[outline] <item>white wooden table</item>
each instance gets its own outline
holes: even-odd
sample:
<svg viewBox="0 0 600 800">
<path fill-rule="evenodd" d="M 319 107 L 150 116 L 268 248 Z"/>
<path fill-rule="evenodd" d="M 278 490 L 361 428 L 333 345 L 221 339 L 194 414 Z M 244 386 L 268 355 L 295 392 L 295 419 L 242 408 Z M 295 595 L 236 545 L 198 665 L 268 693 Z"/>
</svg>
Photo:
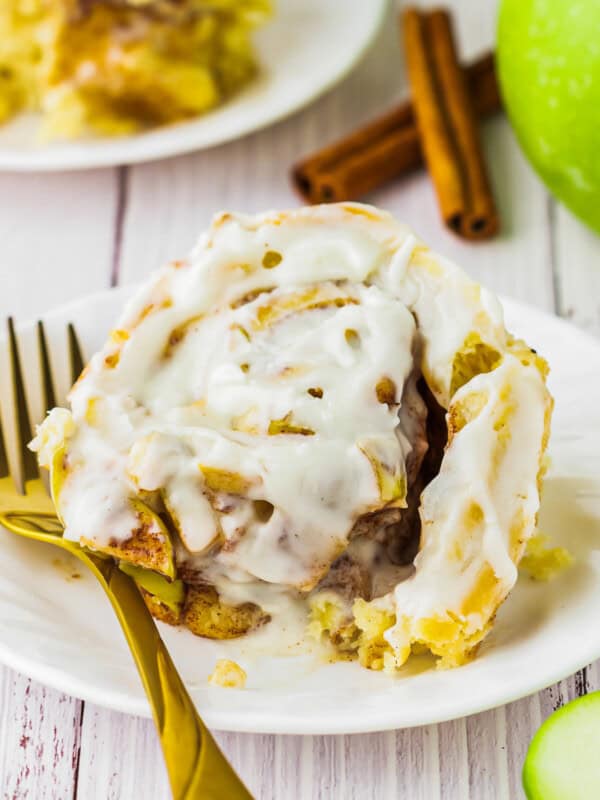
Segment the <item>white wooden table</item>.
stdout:
<svg viewBox="0 0 600 800">
<path fill-rule="evenodd" d="M 185 253 L 215 211 L 224 208 L 252 211 L 298 204 L 286 177 L 292 160 L 384 109 L 407 90 L 392 17 L 367 59 L 343 84 L 304 112 L 257 135 L 199 154 L 155 164 L 75 174 L 40 176 L 0 175 L 0 313 L 28 319 L 57 304 L 107 286 L 137 281 L 168 258 Z M 519 774 L 528 742 L 540 723 L 555 707 L 600 685 L 600 661 L 554 687 L 510 705 L 462 720 L 411 730 L 368 735 L 325 737 L 264 736 L 221 733 L 216 737 L 257 798 L 417 799 L 458 798 L 485 799 L 522 797 Z M 496 290 L 571 319 L 574 323 L 600 335 L 600 242 L 551 199 L 520 153 L 505 118 L 486 125 L 485 141 L 503 221 L 502 235 L 490 244 L 466 244 L 449 235 L 440 224 L 431 187 L 424 173 L 376 192 L 370 199 L 413 226 L 426 241 L 464 266 L 474 277 Z M 152 722 L 108 711 L 56 692 L 0 666 L 0 791 L 3 798 L 42 800 L 139 798 L 146 800 L 169 798 L 168 786 Z M 461 46 L 466 56 L 473 55 L 493 42 L 495 1 L 455 0 Z"/>
</svg>

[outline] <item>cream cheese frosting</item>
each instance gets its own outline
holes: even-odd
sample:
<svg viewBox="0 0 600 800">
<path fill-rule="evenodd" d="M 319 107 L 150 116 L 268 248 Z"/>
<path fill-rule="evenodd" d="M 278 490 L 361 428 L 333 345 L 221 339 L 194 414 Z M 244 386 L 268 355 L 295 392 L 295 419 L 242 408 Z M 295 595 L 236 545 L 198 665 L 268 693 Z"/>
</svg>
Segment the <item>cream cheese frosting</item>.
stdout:
<svg viewBox="0 0 600 800">
<path fill-rule="evenodd" d="M 438 475 L 424 491 L 421 502 L 421 544 L 412 575 L 370 602 L 395 618 L 384 636 L 399 666 L 416 640 L 430 644 L 424 620 L 461 620 L 453 635 L 472 646 L 516 580 L 516 566 L 534 526 L 539 502 L 538 471 L 547 434 L 550 401 L 536 356 L 506 333 L 498 300 L 452 264 L 431 251 L 388 214 L 354 203 L 258 215 L 221 214 L 187 260 L 171 263 L 155 274 L 130 302 L 104 348 L 95 355 L 69 396 L 70 408 L 51 411 L 33 443 L 41 463 L 57 472 L 56 497 L 66 536 L 99 549 L 124 545 L 139 525 L 141 502 L 157 515 L 152 533 L 158 541 L 176 529 L 176 564 L 186 564 L 230 602 L 255 602 L 275 614 L 281 594 L 302 595 L 314 589 L 357 535 L 358 521 L 383 510 L 397 521 L 406 508 L 412 476 L 425 451 L 420 395 L 409 387 L 421 373 L 436 402 L 449 413 L 449 443 Z"/>
</svg>

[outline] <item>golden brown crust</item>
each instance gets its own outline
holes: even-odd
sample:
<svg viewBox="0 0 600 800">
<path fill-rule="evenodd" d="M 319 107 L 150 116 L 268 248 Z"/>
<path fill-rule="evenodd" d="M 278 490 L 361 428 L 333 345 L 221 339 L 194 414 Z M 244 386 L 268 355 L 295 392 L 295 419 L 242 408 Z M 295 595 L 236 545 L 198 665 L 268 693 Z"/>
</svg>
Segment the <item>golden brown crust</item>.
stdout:
<svg viewBox="0 0 600 800">
<path fill-rule="evenodd" d="M 271 618 L 259 607 L 250 603 L 246 603 L 236 606 L 226 604 L 220 601 L 217 591 L 211 586 L 188 586 L 181 621 L 195 635 L 213 639 L 228 639 L 237 638 L 268 622 Z"/>
<path fill-rule="evenodd" d="M 136 513 L 139 525 L 127 540 L 120 542 L 114 539 L 109 540 L 108 545 L 98 546 L 97 542 L 81 537 L 81 544 L 95 550 L 171 578 L 175 578 L 175 568 L 172 542 L 168 531 L 158 516 L 142 502 L 136 499 L 131 502 Z"/>
<path fill-rule="evenodd" d="M 181 624 L 181 612 L 176 613 L 174 610 L 163 603 L 155 596 L 140 587 L 139 587 L 143 598 L 147 606 L 153 617 L 167 624 L 174 626 Z"/>
<path fill-rule="evenodd" d="M 206 585 L 191 585 L 187 584 L 184 605 L 177 610 L 161 602 L 159 598 L 141 587 L 139 588 L 145 602 L 153 617 L 164 623 L 174 626 L 185 625 L 193 634 L 206 638 L 222 640 L 237 638 L 268 622 L 271 618 L 259 607 L 250 603 L 235 606 L 226 604 L 220 601 L 218 593 L 213 587 Z"/>
</svg>

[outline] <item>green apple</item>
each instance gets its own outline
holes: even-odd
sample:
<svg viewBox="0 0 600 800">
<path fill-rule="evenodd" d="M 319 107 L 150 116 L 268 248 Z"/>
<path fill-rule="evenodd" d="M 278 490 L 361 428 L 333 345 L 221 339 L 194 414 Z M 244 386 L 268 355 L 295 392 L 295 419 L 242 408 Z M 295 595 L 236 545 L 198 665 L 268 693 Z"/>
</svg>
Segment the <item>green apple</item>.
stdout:
<svg viewBox="0 0 600 800">
<path fill-rule="evenodd" d="M 528 800 L 592 800 L 600 797 L 600 691 L 579 698 L 556 711 L 545 721 L 532 740 L 525 761 L 523 771 L 523 784 Z"/>
<path fill-rule="evenodd" d="M 503 0 L 499 13 L 497 55 L 500 84 L 507 111 L 524 151 L 551 191 L 577 215 L 594 229 L 600 232 L 600 0 Z"/>
</svg>

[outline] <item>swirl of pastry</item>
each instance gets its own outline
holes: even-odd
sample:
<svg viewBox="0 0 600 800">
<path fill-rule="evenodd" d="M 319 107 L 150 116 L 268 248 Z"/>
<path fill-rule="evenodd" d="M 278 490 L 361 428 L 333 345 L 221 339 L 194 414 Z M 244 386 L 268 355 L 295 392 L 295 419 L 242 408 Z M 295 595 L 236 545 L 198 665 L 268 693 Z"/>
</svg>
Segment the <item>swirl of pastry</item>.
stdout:
<svg viewBox="0 0 600 800">
<path fill-rule="evenodd" d="M 282 612 L 282 596 L 300 598 L 311 615 L 310 630 L 373 668 L 398 669 L 416 645 L 425 646 L 449 665 L 461 663 L 485 634 L 498 607 L 516 580 L 516 566 L 536 525 L 542 458 L 548 435 L 551 406 L 544 361 L 506 332 L 497 300 L 387 214 L 365 205 L 342 204 L 251 216 L 225 213 L 217 216 L 188 259 L 168 264 L 134 295 L 104 347 L 93 358 L 70 394 L 70 410 L 54 410 L 39 429 L 34 445 L 41 463 L 51 469 L 54 496 L 68 536 L 120 559 L 137 578 L 155 613 L 205 636 L 239 636 Z"/>
</svg>

